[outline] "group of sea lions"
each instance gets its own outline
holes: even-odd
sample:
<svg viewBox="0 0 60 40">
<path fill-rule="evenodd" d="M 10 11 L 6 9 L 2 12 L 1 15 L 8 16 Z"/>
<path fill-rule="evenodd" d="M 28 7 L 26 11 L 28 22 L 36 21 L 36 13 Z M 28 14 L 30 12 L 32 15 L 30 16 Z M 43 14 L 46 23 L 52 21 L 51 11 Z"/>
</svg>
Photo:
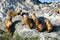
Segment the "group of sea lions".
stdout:
<svg viewBox="0 0 60 40">
<path fill-rule="evenodd" d="M 31 28 L 29 29 L 32 29 L 34 24 L 35 23 L 37 30 L 40 32 L 43 30 L 44 26 L 38 19 L 35 14 L 34 12 L 32 13 L 31 14 L 32 19 L 30 19 L 28 15 L 26 13 L 22 13 L 23 17 L 23 19 L 24 23 L 21 25 L 27 25 Z M 5 26 L 5 29 L 9 32 L 11 33 L 11 29 L 10 28 L 13 22 L 12 23 L 12 18 L 16 16 L 16 15 L 20 15 L 22 11 L 23 10 L 19 9 L 15 11 L 10 11 L 8 15 L 9 17 L 8 19 L 7 17 L 7 22 Z M 46 21 L 47 31 L 50 32 L 53 30 L 53 27 L 49 19 L 46 19 Z"/>
<path fill-rule="evenodd" d="M 8 15 L 9 17 L 8 16 L 7 21 L 5 27 L 6 31 L 11 33 L 13 31 L 10 29 L 12 24 L 13 24 L 12 19 L 14 17 L 17 15 L 20 15 L 22 11 L 23 10 L 17 9 L 19 10 L 10 11 Z"/>
<path fill-rule="evenodd" d="M 34 22 L 36 25 L 38 31 L 41 32 L 44 28 L 44 27 L 43 23 L 40 22 L 36 16 L 35 13 L 32 13 L 32 18 Z M 49 19 L 46 19 L 46 21 L 47 31 L 49 32 L 53 31 L 53 27 Z"/>
</svg>

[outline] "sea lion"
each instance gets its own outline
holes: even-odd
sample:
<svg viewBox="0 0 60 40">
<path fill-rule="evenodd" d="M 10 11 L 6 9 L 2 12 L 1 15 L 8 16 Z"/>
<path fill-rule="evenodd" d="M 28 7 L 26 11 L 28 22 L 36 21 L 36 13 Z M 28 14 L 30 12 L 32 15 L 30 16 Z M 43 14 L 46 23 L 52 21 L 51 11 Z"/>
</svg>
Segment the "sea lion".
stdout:
<svg viewBox="0 0 60 40">
<path fill-rule="evenodd" d="M 58 8 L 57 9 L 57 13 L 60 14 L 60 7 Z"/>
<path fill-rule="evenodd" d="M 17 15 L 20 15 L 22 11 L 22 10 L 19 9 L 15 11 L 10 11 L 8 15 L 9 17 L 13 17 Z"/>
<path fill-rule="evenodd" d="M 50 32 L 53 30 L 53 27 L 49 19 L 46 19 L 46 21 L 47 31 Z"/>
<path fill-rule="evenodd" d="M 27 25 L 32 29 L 33 27 L 33 20 L 29 18 L 27 14 L 24 13 L 23 16 L 24 24 Z"/>
<path fill-rule="evenodd" d="M 40 22 L 36 16 L 35 13 L 32 13 L 32 18 L 35 23 L 38 30 L 40 33 L 43 29 L 43 24 L 41 23 Z"/>
<path fill-rule="evenodd" d="M 12 33 L 11 32 L 10 28 L 12 24 L 12 18 L 11 17 L 7 19 L 7 22 L 5 28 L 7 31 L 8 32 Z"/>
</svg>

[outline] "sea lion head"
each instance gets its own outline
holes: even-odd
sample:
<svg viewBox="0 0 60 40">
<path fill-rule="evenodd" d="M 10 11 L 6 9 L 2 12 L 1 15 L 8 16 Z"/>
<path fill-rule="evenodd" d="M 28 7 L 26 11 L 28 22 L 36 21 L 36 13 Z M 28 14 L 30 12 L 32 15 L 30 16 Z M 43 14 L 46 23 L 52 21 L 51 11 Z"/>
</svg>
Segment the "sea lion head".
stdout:
<svg viewBox="0 0 60 40">
<path fill-rule="evenodd" d="M 22 10 L 21 9 L 17 9 L 16 11 L 18 14 L 19 16 L 21 14 Z"/>
</svg>

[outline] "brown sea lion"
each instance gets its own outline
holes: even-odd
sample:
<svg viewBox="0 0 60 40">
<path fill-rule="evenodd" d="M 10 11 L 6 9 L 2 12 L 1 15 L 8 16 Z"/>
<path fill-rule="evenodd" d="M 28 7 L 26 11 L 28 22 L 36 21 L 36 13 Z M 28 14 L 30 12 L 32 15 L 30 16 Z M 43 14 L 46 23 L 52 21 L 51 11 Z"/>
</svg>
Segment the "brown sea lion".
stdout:
<svg viewBox="0 0 60 40">
<path fill-rule="evenodd" d="M 24 24 L 27 25 L 32 29 L 33 27 L 33 20 L 28 17 L 28 15 L 24 14 L 23 16 Z"/>
<path fill-rule="evenodd" d="M 57 13 L 60 14 L 60 7 L 58 8 L 57 9 Z"/>
<path fill-rule="evenodd" d="M 35 23 L 38 30 L 40 33 L 43 29 L 43 24 L 39 22 L 38 18 L 36 17 L 35 13 L 32 13 L 32 18 Z"/>
<path fill-rule="evenodd" d="M 12 33 L 11 32 L 10 28 L 12 24 L 12 18 L 11 17 L 7 19 L 7 22 L 5 28 L 7 31 L 8 32 Z"/>
<path fill-rule="evenodd" d="M 10 11 L 8 15 L 9 17 L 13 17 L 17 15 L 20 15 L 22 11 L 22 10 L 19 9 L 15 11 Z"/>
<path fill-rule="evenodd" d="M 53 27 L 49 19 L 46 19 L 46 24 L 48 32 L 51 32 L 53 29 Z"/>
</svg>

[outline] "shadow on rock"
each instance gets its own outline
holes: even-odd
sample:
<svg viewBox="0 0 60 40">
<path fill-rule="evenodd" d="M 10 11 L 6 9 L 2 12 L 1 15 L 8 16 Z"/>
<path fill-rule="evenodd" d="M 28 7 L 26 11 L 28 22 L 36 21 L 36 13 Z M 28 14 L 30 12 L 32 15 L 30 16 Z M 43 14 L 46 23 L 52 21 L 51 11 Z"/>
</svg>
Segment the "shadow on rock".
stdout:
<svg viewBox="0 0 60 40">
<path fill-rule="evenodd" d="M 60 25 L 56 26 L 55 24 L 54 27 L 53 32 L 57 32 L 60 31 Z"/>
<path fill-rule="evenodd" d="M 41 23 L 42 23 L 44 27 L 43 31 L 47 29 L 46 26 L 45 18 L 46 19 L 45 17 L 40 17 L 38 18 Z"/>
<path fill-rule="evenodd" d="M 21 22 L 21 20 L 18 20 L 14 22 L 13 23 L 10 28 L 11 30 L 12 36 L 14 34 L 15 30 L 15 25 L 19 22 Z"/>
</svg>

